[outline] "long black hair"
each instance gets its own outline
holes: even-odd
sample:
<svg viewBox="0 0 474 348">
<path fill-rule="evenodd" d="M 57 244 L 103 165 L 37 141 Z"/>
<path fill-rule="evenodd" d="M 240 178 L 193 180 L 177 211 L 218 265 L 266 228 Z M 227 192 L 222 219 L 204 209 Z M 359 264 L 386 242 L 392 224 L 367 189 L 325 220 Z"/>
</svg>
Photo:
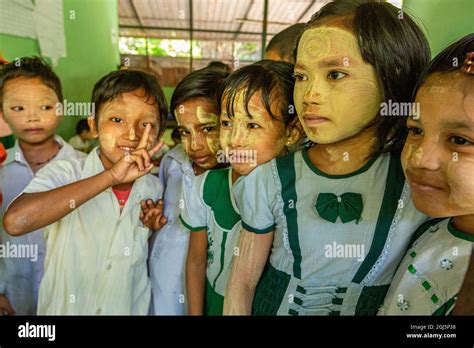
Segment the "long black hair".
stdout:
<svg viewBox="0 0 474 348">
<path fill-rule="evenodd" d="M 286 126 L 296 117 L 296 113 L 293 100 L 294 77 L 293 76 L 294 65 L 283 61 L 263 60 L 247 66 L 242 67 L 230 75 L 222 85 L 219 94 L 220 106 L 219 113 L 222 112 L 222 104 L 225 100 L 226 111 L 230 118 L 234 116 L 234 110 L 235 100 L 242 91 L 245 90 L 243 95 L 245 108 L 248 116 L 252 117 L 248 107 L 250 100 L 255 93 L 261 91 L 261 100 L 266 110 L 273 119 L 283 120 Z M 271 106 L 272 102 L 278 102 L 278 115 L 275 114 L 275 108 Z"/>
<path fill-rule="evenodd" d="M 408 14 L 388 3 L 375 0 L 337 0 L 327 4 L 314 14 L 299 36 L 294 53 L 297 59 L 297 50 L 301 37 L 306 30 L 327 24 L 331 26 L 331 21 L 342 20 L 342 25 L 353 32 L 357 39 L 359 48 L 364 61 L 374 67 L 381 91 L 383 102 L 401 103 L 410 102 L 418 78 L 430 59 L 430 52 L 429 45 L 424 34 Z M 405 133 L 405 117 L 386 116 L 388 117 L 379 117 L 377 135 L 378 139 L 375 154 L 401 149 Z"/>
</svg>

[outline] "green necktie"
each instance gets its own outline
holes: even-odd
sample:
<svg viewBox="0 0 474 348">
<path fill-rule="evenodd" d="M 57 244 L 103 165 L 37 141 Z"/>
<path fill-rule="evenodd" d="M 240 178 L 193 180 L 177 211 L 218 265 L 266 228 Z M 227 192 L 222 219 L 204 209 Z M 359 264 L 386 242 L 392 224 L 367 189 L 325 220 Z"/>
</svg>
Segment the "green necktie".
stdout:
<svg viewBox="0 0 474 348">
<path fill-rule="evenodd" d="M 360 220 L 363 209 L 363 202 L 361 194 L 349 192 L 338 196 L 332 193 L 321 193 L 318 195 L 315 207 L 320 217 L 334 224 L 339 216 L 344 224 L 355 219 L 357 224 Z"/>
</svg>

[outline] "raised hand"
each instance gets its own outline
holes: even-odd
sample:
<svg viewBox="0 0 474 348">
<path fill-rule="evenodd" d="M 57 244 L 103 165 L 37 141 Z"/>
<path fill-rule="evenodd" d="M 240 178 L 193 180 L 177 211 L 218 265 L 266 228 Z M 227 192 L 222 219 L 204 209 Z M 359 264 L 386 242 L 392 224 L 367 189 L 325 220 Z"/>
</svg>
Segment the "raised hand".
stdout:
<svg viewBox="0 0 474 348">
<path fill-rule="evenodd" d="M 159 151 L 163 145 L 163 141 L 159 142 L 149 149 L 147 147 L 151 127 L 148 123 L 136 149 L 126 154 L 111 168 L 109 170 L 114 182 L 114 185 L 131 182 L 144 175 L 148 174 L 154 166 L 151 159 L 155 153 Z"/>
<path fill-rule="evenodd" d="M 156 204 L 150 199 L 146 200 L 141 200 L 141 207 L 140 220 L 144 225 L 152 230 L 158 230 L 162 228 L 166 224 L 167 220 L 163 213 L 163 202 L 161 199 L 156 202 Z"/>
</svg>

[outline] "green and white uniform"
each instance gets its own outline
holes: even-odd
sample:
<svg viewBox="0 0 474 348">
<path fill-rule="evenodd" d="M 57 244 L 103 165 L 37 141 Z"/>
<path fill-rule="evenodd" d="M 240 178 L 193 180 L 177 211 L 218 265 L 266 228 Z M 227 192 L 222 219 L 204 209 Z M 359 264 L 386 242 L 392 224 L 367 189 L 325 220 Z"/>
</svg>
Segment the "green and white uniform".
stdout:
<svg viewBox="0 0 474 348">
<path fill-rule="evenodd" d="M 222 315 L 225 291 L 228 283 L 234 250 L 236 248 L 241 227 L 240 215 L 231 192 L 232 184 L 232 172 L 231 168 L 216 170 L 211 170 L 191 180 L 183 177 L 183 189 L 184 207 L 180 216 L 182 223 L 190 230 L 194 232 L 207 229 L 208 237 L 208 252 L 206 278 L 205 314 L 210 315 Z"/>
<path fill-rule="evenodd" d="M 270 258 L 257 287 L 253 304 L 253 315 L 375 315 L 384 298 L 397 267 L 415 230 L 427 218 L 413 207 L 409 186 L 405 182 L 398 155 L 383 154 L 372 159 L 356 172 L 344 175 L 328 175 L 317 169 L 308 157 L 307 148 L 260 166 L 234 185 L 234 195 L 241 213 L 243 229 L 256 233 L 275 232 Z"/>
<path fill-rule="evenodd" d="M 474 239 L 474 235 L 463 232 L 455 228 L 451 219 L 435 219 L 423 224 L 414 235 L 411 245 L 399 267 L 385 299 L 384 304 L 380 310 L 379 315 L 447 315 L 453 308 L 469 265 Z"/>
</svg>

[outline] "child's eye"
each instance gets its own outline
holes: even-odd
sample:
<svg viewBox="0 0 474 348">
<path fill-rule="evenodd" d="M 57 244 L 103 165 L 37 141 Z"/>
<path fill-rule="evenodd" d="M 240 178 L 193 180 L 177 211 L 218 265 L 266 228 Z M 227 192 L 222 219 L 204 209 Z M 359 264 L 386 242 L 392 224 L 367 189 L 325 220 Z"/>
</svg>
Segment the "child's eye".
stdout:
<svg viewBox="0 0 474 348">
<path fill-rule="evenodd" d="M 15 106 L 10 108 L 12 109 L 10 110 L 18 112 L 23 110 L 25 109 L 21 106 Z"/>
<path fill-rule="evenodd" d="M 180 135 L 182 136 L 186 136 L 190 134 L 190 132 L 186 130 L 182 130 L 184 129 L 180 130 Z"/>
<path fill-rule="evenodd" d="M 208 133 L 213 131 L 214 129 L 215 131 L 215 126 L 206 126 L 208 127 L 203 127 L 202 129 L 204 133 Z"/>
<path fill-rule="evenodd" d="M 408 130 L 409 134 L 413 136 L 419 136 L 423 134 L 423 130 L 419 128 L 415 127 L 409 127 Z"/>
<path fill-rule="evenodd" d="M 460 145 L 465 146 L 472 145 L 474 144 L 470 141 L 462 137 L 458 136 L 453 136 L 448 140 L 450 141 L 454 144 L 456 145 Z"/>
<path fill-rule="evenodd" d="M 116 117 L 111 117 L 110 120 L 115 123 L 121 123 L 124 121 L 120 118 Z"/>
<path fill-rule="evenodd" d="M 149 123 L 151 126 L 151 128 L 155 128 L 155 125 L 153 123 L 147 122 L 145 122 L 141 124 L 142 128 L 146 128 L 146 127 Z"/>
<path fill-rule="evenodd" d="M 292 75 L 294 75 L 295 81 L 299 82 L 304 81 L 308 80 L 307 79 L 306 75 L 305 75 L 301 73 L 296 72 Z"/>
<path fill-rule="evenodd" d="M 247 127 L 250 129 L 254 129 L 261 128 L 261 126 L 255 123 L 248 123 Z"/>
<path fill-rule="evenodd" d="M 347 74 L 339 71 L 332 71 L 328 73 L 328 78 L 332 80 L 338 80 L 343 78 L 348 75 Z"/>
<path fill-rule="evenodd" d="M 224 127 L 231 127 L 232 125 L 233 124 L 229 121 L 227 121 L 223 120 L 222 122 L 221 120 L 221 125 Z"/>
<path fill-rule="evenodd" d="M 41 107 L 41 110 L 50 110 L 54 108 L 50 105 L 45 105 Z"/>
</svg>

